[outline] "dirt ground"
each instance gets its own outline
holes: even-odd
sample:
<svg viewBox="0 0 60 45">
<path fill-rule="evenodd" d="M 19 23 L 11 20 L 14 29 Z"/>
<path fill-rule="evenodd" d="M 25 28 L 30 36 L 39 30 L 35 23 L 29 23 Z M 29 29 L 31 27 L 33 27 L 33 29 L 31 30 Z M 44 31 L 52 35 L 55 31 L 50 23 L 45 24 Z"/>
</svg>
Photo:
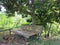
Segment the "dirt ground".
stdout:
<svg viewBox="0 0 60 45">
<path fill-rule="evenodd" d="M 8 35 L 3 35 L 6 33 L 0 33 L 0 45 L 27 45 L 24 43 L 26 43 L 25 39 L 17 35 L 10 35 L 12 36 Z M 59 36 L 55 36 L 54 38 L 42 40 L 34 39 L 29 39 L 30 42 L 28 43 L 31 45 L 60 45 L 60 36 L 58 37 Z M 2 37 L 9 37 L 11 39 L 5 39 Z M 14 37 L 15 37 L 15 38 L 14 39 Z"/>
</svg>

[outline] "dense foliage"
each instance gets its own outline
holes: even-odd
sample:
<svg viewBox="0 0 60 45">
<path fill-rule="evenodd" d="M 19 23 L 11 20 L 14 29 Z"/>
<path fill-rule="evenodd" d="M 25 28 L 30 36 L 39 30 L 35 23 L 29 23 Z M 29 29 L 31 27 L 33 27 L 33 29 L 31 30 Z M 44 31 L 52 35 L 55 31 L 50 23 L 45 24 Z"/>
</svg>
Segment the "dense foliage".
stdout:
<svg viewBox="0 0 60 45">
<path fill-rule="evenodd" d="M 2 5 L 6 8 L 7 11 L 7 14 L 14 15 L 15 11 L 17 11 L 17 13 L 21 14 L 21 15 L 31 15 L 32 18 L 32 22 L 33 24 L 39 24 L 40 25 L 40 24 L 44 26 L 44 32 L 47 33 L 46 35 L 48 35 L 49 36 L 49 33 L 51 33 L 51 31 L 53 32 L 55 32 L 51 30 L 51 27 L 53 26 L 54 22 L 60 23 L 60 3 L 59 3 L 60 1 L 59 0 L 15 0 L 13 1 L 13 0 L 0 0 Z M 52 28 L 53 30 L 56 30 Z M 11 23 L 13 23 L 12 21 Z M 47 26 L 47 29 L 46 29 Z M 9 19 L 8 19 L 9 20 Z M 21 20 L 20 21 L 21 21 Z M 19 23 L 19 22 L 18 23 Z M 24 22 L 25 23 L 25 22 Z M 5 24 L 4 25 L 5 25 Z M 57 26 L 58 27 L 58 26 Z M 46 31 L 47 30 L 47 31 Z M 47 32 L 48 32 L 48 33 Z"/>
<path fill-rule="evenodd" d="M 27 22 L 27 19 L 31 18 L 29 17 L 25 18 L 27 17 L 24 18 L 20 17 L 18 18 L 20 19 L 16 20 L 15 16 L 8 17 L 6 14 L 0 14 L 0 29 L 6 29 L 13 28 L 17 28 L 21 26 L 23 24 L 29 24 L 29 22 Z"/>
</svg>

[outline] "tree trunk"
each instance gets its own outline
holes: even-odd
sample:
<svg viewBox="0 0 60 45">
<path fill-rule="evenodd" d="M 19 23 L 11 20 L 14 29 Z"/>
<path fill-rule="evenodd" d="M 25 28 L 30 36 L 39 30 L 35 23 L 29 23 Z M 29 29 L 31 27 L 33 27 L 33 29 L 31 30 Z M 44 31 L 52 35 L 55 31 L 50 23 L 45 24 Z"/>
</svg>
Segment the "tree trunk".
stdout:
<svg viewBox="0 0 60 45">
<path fill-rule="evenodd" d="M 35 20 L 36 17 L 34 11 L 35 13 L 34 6 L 34 0 L 29 0 L 31 1 L 30 5 L 31 13 L 32 20 L 32 24 L 35 24 L 36 22 L 36 18 Z"/>
<path fill-rule="evenodd" d="M 57 28 L 56 31 L 57 29 L 57 33 L 58 35 L 59 25 L 60 24 L 57 24 Z"/>
<path fill-rule="evenodd" d="M 32 15 L 32 24 L 36 24 L 36 20 L 35 17 L 36 19 L 35 15 Z"/>
<path fill-rule="evenodd" d="M 44 33 L 43 31 L 44 34 L 45 39 L 46 37 L 46 25 L 43 25 L 43 27 Z"/>
<path fill-rule="evenodd" d="M 48 29 L 48 33 L 47 36 L 50 37 L 51 37 L 50 31 L 52 24 L 51 22 L 50 25 Z"/>
</svg>

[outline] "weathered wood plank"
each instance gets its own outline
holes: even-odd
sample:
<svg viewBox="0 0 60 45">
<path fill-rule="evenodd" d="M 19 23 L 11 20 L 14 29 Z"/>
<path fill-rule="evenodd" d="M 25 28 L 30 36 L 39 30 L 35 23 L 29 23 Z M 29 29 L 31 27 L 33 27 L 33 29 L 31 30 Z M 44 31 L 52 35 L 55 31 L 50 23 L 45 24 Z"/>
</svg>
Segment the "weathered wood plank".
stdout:
<svg viewBox="0 0 60 45">
<path fill-rule="evenodd" d="M 13 32 L 16 34 L 24 36 L 25 38 L 29 38 L 29 37 L 39 33 L 41 33 L 41 32 L 43 29 L 43 27 L 38 25 L 26 25 L 22 26 L 22 27 L 15 30 L 10 31 Z"/>
<path fill-rule="evenodd" d="M 37 33 L 27 31 L 19 30 L 13 30 L 12 32 L 16 33 L 16 34 L 24 36 L 25 38 L 29 38 L 31 36 L 35 35 Z"/>
</svg>

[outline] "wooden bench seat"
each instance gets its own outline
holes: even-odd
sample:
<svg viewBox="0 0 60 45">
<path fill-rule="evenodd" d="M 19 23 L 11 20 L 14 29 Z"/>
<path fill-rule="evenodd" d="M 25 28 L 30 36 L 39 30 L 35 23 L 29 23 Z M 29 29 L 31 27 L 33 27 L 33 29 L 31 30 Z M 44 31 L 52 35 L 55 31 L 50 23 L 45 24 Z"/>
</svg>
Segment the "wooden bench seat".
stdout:
<svg viewBox="0 0 60 45">
<path fill-rule="evenodd" d="M 13 33 L 24 36 L 25 38 L 29 38 L 31 36 L 35 35 L 37 33 L 27 31 L 23 30 L 25 31 L 21 30 L 14 30 L 11 32 L 15 32 Z"/>
<path fill-rule="evenodd" d="M 21 26 L 21 28 L 18 28 L 14 30 L 12 30 L 10 31 L 16 34 L 20 35 L 26 38 L 27 43 L 28 42 L 28 38 L 34 35 L 39 34 L 41 35 L 43 28 L 42 26 L 36 25 L 25 25 Z M 27 45 L 27 44 L 26 43 L 26 45 Z"/>
<path fill-rule="evenodd" d="M 13 32 L 16 34 L 21 35 L 27 38 L 30 38 L 28 37 L 32 36 L 36 34 L 40 34 L 42 32 L 43 28 L 42 26 L 36 25 L 25 25 L 21 26 L 21 28 L 17 28 L 17 29 L 10 31 Z"/>
</svg>

